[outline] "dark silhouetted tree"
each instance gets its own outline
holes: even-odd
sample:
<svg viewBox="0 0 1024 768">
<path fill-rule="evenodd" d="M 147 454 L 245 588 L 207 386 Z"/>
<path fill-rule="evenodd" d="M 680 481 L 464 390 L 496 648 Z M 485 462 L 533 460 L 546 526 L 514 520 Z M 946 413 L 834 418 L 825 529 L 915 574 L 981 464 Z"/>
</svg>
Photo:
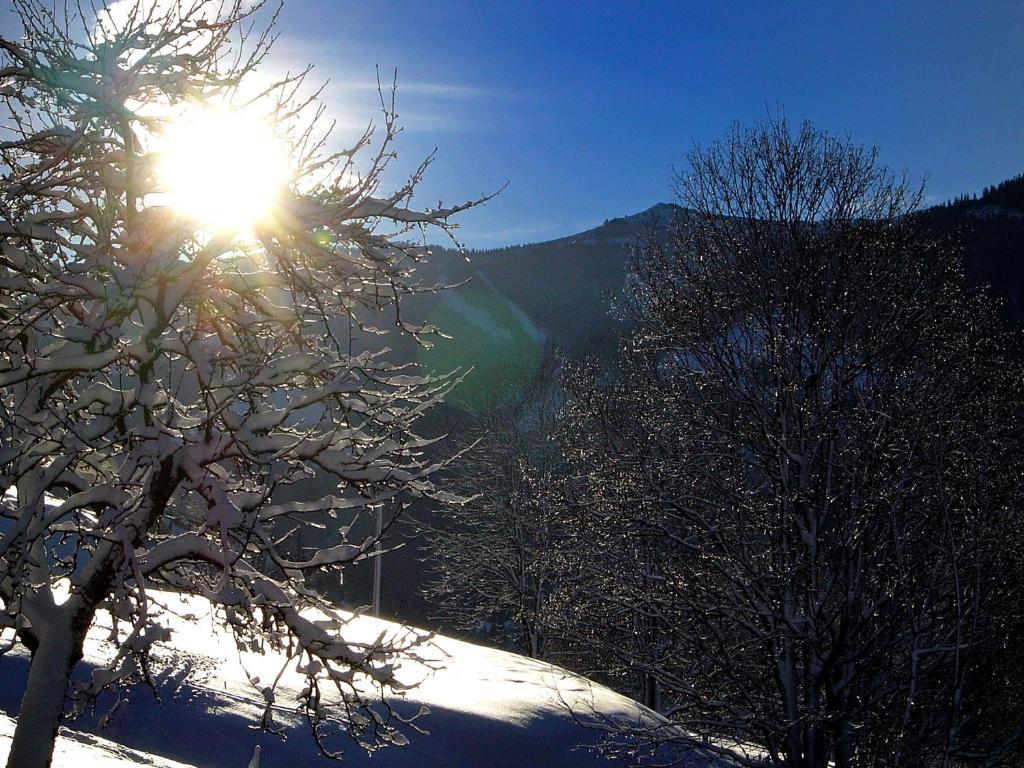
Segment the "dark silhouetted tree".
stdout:
<svg viewBox="0 0 1024 768">
<path fill-rule="evenodd" d="M 802 125 L 796 131 L 777 119 L 693 151 L 676 187 L 681 212 L 667 241 L 652 240 L 637 251 L 627 310 L 637 325 L 620 358 L 618 371 L 576 380 L 563 420 L 562 439 L 574 488 L 565 510 L 576 574 L 556 598 L 562 633 L 580 638 L 612 676 L 619 675 L 687 732 L 752 766 L 766 760 L 790 768 L 867 765 L 942 765 L 996 762 L 1020 736 L 1021 678 L 1013 639 L 1021 629 L 1019 536 L 1021 376 L 1007 354 L 991 301 L 965 283 L 956 246 L 923 236 L 913 215 L 921 194 L 880 163 L 874 150 Z M 671 728 L 650 738 L 684 738 Z"/>
</svg>

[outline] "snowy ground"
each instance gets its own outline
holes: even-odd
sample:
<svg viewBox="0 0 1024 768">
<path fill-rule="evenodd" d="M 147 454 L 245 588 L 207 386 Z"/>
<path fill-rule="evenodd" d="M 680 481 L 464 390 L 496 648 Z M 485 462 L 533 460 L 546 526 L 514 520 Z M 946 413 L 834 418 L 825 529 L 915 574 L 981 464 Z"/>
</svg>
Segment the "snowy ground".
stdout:
<svg viewBox="0 0 1024 768">
<path fill-rule="evenodd" d="M 125 768 L 129 766 L 151 766 L 155 768 L 193 768 L 183 763 L 164 759 L 148 754 L 129 749 L 115 742 L 87 733 L 65 729 L 56 746 L 53 763 L 58 768 L 62 766 L 74 766 L 78 768 Z M 15 722 L 11 717 L 0 715 L 0 762 L 5 762 L 8 756 L 10 740 L 14 732 Z"/>
<path fill-rule="evenodd" d="M 55 766 L 118 768 L 128 765 L 149 765 L 161 768 L 245 768 L 257 744 L 261 747 L 261 768 L 289 768 L 335 764 L 319 755 L 294 708 L 294 694 L 303 683 L 293 664 L 281 655 L 240 654 L 232 637 L 218 626 L 203 602 L 164 594 L 159 598 L 174 614 L 195 616 L 192 620 L 171 617 L 172 640 L 157 656 L 163 670 L 157 680 L 160 703 L 148 689 L 136 687 L 105 729 L 98 728 L 98 715 L 70 722 L 59 743 Z M 423 662 L 403 662 L 399 679 L 419 685 L 391 704 L 410 715 L 425 705 L 430 711 L 415 722 L 426 734 L 405 727 L 409 745 L 382 749 L 369 757 L 353 744 L 345 750 L 344 766 L 431 768 L 576 768 L 622 764 L 621 758 L 612 758 L 594 748 L 604 738 L 593 722 L 637 723 L 654 716 L 634 702 L 564 670 L 509 653 L 439 636 L 426 639 L 417 651 Z M 274 679 L 284 666 L 275 719 L 288 729 L 287 739 L 255 729 L 263 706 L 247 678 Z M 10 656 L 0 660 L 0 711 L 16 713 L 27 669 L 26 657 Z M 423 639 L 422 634 L 368 617 L 354 617 L 344 629 L 347 636 L 369 639 L 383 632 Z M 114 650 L 99 627 L 89 638 L 85 662 L 99 663 Z M 6 756 L 13 720 L 0 716 L 0 756 Z M 706 757 L 691 752 L 687 764 L 707 765 Z"/>
</svg>

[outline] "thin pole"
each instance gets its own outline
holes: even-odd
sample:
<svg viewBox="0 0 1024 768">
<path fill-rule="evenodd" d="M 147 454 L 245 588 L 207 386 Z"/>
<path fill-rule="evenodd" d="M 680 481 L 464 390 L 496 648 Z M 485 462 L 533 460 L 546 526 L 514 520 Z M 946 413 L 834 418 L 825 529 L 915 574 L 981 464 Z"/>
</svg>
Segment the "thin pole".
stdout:
<svg viewBox="0 0 1024 768">
<path fill-rule="evenodd" d="M 373 593 L 373 617 L 380 617 L 380 598 L 381 578 L 382 556 L 382 547 L 383 515 L 384 505 L 380 503 L 377 507 L 377 527 L 375 547 Z"/>
</svg>

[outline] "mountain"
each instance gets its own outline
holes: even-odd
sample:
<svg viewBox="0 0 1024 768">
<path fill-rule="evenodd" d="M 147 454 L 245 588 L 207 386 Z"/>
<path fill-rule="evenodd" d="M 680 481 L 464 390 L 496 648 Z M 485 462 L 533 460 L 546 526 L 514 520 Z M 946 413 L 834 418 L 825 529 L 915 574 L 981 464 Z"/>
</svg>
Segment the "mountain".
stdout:
<svg viewBox="0 0 1024 768">
<path fill-rule="evenodd" d="M 417 271 L 424 284 L 458 285 L 450 289 L 413 297 L 403 311 L 407 318 L 433 323 L 452 338 L 436 338 L 433 349 L 419 347 L 402 335 L 390 334 L 386 341 L 395 348 L 395 356 L 438 374 L 459 369 L 466 375 L 443 407 L 426 416 L 427 431 L 435 435 L 458 432 L 458 417 L 516 398 L 532 380 L 549 348 L 556 347 L 568 355 L 609 353 L 622 326 L 612 313 L 612 299 L 625 285 L 632 246 L 653 229 L 664 233 L 672 217 L 684 209 L 664 202 L 638 214 L 612 219 L 595 228 L 551 241 L 464 253 L 451 249 L 433 248 L 429 260 Z M 1005 317 L 1018 324 L 1024 321 L 1024 175 L 989 187 L 979 198 L 961 197 L 917 214 L 928 232 L 956 237 L 964 246 L 966 272 L 973 282 L 984 285 L 1002 303 Z M 384 563 L 383 603 L 387 614 L 415 622 L 429 622 L 431 609 L 418 590 L 423 570 L 414 545 L 388 555 Z M 353 568 L 339 597 L 352 606 L 370 601 L 372 568 Z"/>
<path fill-rule="evenodd" d="M 662 203 L 638 214 L 612 219 L 593 229 L 550 241 L 460 253 L 447 249 L 434 249 L 430 269 L 436 277 L 451 284 L 467 280 L 476 288 L 499 293 L 520 308 L 541 331 L 546 339 L 565 350 L 597 343 L 617 326 L 611 311 L 611 297 L 622 290 L 632 246 L 649 230 L 664 231 L 679 206 Z"/>
<path fill-rule="evenodd" d="M 618 325 L 612 313 L 612 298 L 624 287 L 632 247 L 650 231 L 665 231 L 672 217 L 683 210 L 677 205 L 660 203 L 643 212 L 606 221 L 603 225 L 580 233 L 550 241 L 470 252 L 464 255 L 448 249 L 435 249 L 429 270 L 444 283 L 468 282 L 468 286 L 500 295 L 520 309 L 551 344 L 568 351 L 593 350 L 608 342 Z M 952 201 L 926 209 L 917 214 L 928 232 L 956 237 L 963 244 L 966 273 L 973 282 L 985 285 L 1004 305 L 1004 314 L 1013 321 L 1024 321 L 1024 174 L 989 187 L 978 197 L 961 196 Z"/>
</svg>

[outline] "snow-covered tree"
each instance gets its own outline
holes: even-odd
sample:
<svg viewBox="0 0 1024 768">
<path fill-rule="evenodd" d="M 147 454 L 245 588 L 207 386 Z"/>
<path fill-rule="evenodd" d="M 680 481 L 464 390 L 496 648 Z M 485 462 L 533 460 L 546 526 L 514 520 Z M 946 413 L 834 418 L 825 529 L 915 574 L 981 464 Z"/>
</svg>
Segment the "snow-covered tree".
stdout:
<svg viewBox="0 0 1024 768">
<path fill-rule="evenodd" d="M 25 32 L 18 40 L 0 40 L 2 121 L 0 211 L 0 528 L 2 627 L 31 653 L 31 665 L 8 766 L 48 766 L 73 670 L 98 611 L 108 611 L 127 629 L 110 671 L 92 676 L 94 685 L 139 677 L 139 655 L 166 633 L 153 622 L 147 596 L 155 586 L 205 596 L 245 640 L 259 635 L 291 646 L 310 678 L 302 702 L 318 739 L 327 726 L 349 732 L 371 746 L 401 739 L 386 714 L 367 706 L 360 691 L 393 684 L 393 646 L 351 643 L 324 626 L 328 606 L 307 581 L 312 572 L 333 572 L 371 552 L 374 540 L 347 541 L 347 522 L 359 509 L 404 497 L 438 496 L 413 422 L 441 396 L 446 385 L 388 363 L 372 323 L 419 335 L 432 330 L 409 323 L 401 311 L 403 296 L 420 290 L 412 270 L 425 251 L 410 244 L 428 227 L 450 228 L 449 217 L 471 204 L 415 211 L 410 200 L 429 158 L 394 193 L 382 193 L 381 175 L 394 157 L 395 113 L 382 98 L 383 124 L 345 151 L 329 151 L 329 131 L 317 127 L 324 110 L 304 87 L 305 73 L 262 78 L 278 9 L 247 1 L 117 2 L 95 13 L 85 4 L 14 0 Z M 315 474 L 336 479 L 336 493 L 306 501 L 280 501 L 280 490 Z M 316 528 L 298 547 L 296 529 Z"/>
<path fill-rule="evenodd" d="M 577 575 L 555 597 L 556 631 L 580 638 L 612 676 L 633 674 L 652 703 L 692 734 L 751 767 L 822 768 L 829 766 L 998 764 L 1022 735 L 1018 638 L 1024 617 L 1014 593 L 1022 572 L 1019 546 L 1021 373 L 985 293 L 966 285 L 956 244 L 926 237 L 914 220 L 919 193 L 880 163 L 874 150 L 803 125 L 795 130 L 774 119 L 693 151 L 677 185 L 682 212 L 668 236 L 645 243 L 636 255 L 628 309 L 636 324 L 614 371 L 574 383 L 563 421 L 563 439 L 576 489 L 566 522 Z M 674 731 L 648 734 L 654 739 L 682 737 Z"/>
</svg>

